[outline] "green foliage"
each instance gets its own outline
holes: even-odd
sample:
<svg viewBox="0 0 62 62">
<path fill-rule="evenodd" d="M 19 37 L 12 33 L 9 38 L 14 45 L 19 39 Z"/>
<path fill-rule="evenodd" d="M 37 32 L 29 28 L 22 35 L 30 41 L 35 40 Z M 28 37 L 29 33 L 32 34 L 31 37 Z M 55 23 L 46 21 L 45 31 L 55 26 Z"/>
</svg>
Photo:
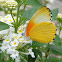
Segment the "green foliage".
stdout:
<svg viewBox="0 0 62 62">
<path fill-rule="evenodd" d="M 40 2 L 42 0 L 37 0 Z"/>
<path fill-rule="evenodd" d="M 42 53 L 37 49 L 33 49 L 34 55 L 35 53 L 35 58 L 32 58 L 31 55 L 28 55 L 28 62 L 35 62 L 36 59 L 38 55 L 41 57 L 42 57 Z"/>
<path fill-rule="evenodd" d="M 26 5 L 38 6 L 38 7 L 43 5 L 37 0 L 27 0 L 23 3 Z"/>
<path fill-rule="evenodd" d="M 55 20 L 58 14 L 58 8 L 54 9 L 50 12 L 52 12 L 52 20 Z"/>
<path fill-rule="evenodd" d="M 52 45 L 50 45 L 50 48 L 51 52 L 57 55 L 62 55 L 62 46 Z"/>
<path fill-rule="evenodd" d="M 58 21 L 62 23 L 62 18 L 57 18 L 57 22 Z"/>
<path fill-rule="evenodd" d="M 0 22 L 0 31 L 3 30 L 8 29 L 10 26 L 9 25 L 2 22 Z"/>
<path fill-rule="evenodd" d="M 1 9 L 0 7 L 0 11 L 3 11 L 2 7 Z"/>
<path fill-rule="evenodd" d="M 40 7 L 41 6 L 37 7 L 34 7 L 24 11 L 23 16 L 24 17 L 28 19 L 29 21 L 30 19 L 33 15 Z M 23 11 L 20 11 L 20 15 L 21 13 Z"/>
<path fill-rule="evenodd" d="M 19 6 L 23 5 L 22 4 L 22 0 L 16 0 Z"/>
<path fill-rule="evenodd" d="M 60 47 L 61 43 L 61 38 L 60 40 L 59 35 L 56 35 L 55 40 L 52 42 L 56 45 L 59 45 Z"/>
<path fill-rule="evenodd" d="M 62 59 L 61 58 L 57 58 L 52 56 L 53 57 L 49 57 L 47 60 L 47 62 L 62 62 Z"/>
<path fill-rule="evenodd" d="M 41 47 L 47 44 L 44 43 L 41 43 L 34 41 L 32 43 L 32 47 Z"/>
<path fill-rule="evenodd" d="M 0 62 L 4 62 L 4 53 L 0 53 Z"/>
</svg>

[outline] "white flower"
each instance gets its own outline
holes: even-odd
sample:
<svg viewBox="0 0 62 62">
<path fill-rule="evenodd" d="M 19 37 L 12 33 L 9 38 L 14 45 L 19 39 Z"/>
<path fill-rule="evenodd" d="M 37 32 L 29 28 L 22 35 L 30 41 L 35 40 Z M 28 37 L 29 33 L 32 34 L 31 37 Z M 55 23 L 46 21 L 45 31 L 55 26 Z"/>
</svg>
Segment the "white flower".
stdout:
<svg viewBox="0 0 62 62">
<path fill-rule="evenodd" d="M 6 52 L 4 51 L 10 47 L 10 45 L 3 43 L 2 42 L 1 50 L 4 52 Z"/>
<path fill-rule="evenodd" d="M 0 21 L 5 23 L 6 21 L 4 17 L 2 18 L 0 18 Z"/>
<path fill-rule="evenodd" d="M 11 47 L 7 49 L 7 54 L 12 54 L 15 49 L 16 49 L 16 47 L 10 46 Z"/>
<path fill-rule="evenodd" d="M 7 18 L 5 23 L 10 24 L 8 25 L 13 25 L 10 23 L 14 22 L 11 16 L 10 18 L 9 16 L 8 20 Z"/>
<path fill-rule="evenodd" d="M 16 21 L 16 19 L 18 18 L 14 17 L 15 23 Z"/>
<path fill-rule="evenodd" d="M 12 9 L 16 8 L 18 4 L 17 3 L 15 0 L 7 0 L 6 3 L 6 7 L 10 9 Z"/>
<path fill-rule="evenodd" d="M 6 52 L 4 51 L 8 48 L 3 46 L 1 48 L 0 46 L 1 51 Z"/>
<path fill-rule="evenodd" d="M 19 34 L 18 38 L 19 36 L 19 42 L 24 43 L 22 42 L 26 39 L 23 38 L 25 37 Z"/>
<path fill-rule="evenodd" d="M 42 56 L 45 56 L 45 54 L 46 53 L 42 52 Z"/>
<path fill-rule="evenodd" d="M 1 29 L 0 34 L 7 34 L 8 33 L 8 29 L 4 30 L 2 30 Z"/>
<path fill-rule="evenodd" d="M 17 47 L 15 46 L 18 46 L 19 42 L 18 40 L 13 40 L 15 41 L 11 41 L 10 45 L 11 43 L 11 46 Z"/>
<path fill-rule="evenodd" d="M 10 34 L 14 33 L 15 29 L 14 27 L 10 27 L 9 30 L 9 35 L 12 35 Z"/>
<path fill-rule="evenodd" d="M 32 40 L 30 39 L 26 39 L 27 43 L 31 43 L 32 45 Z"/>
<path fill-rule="evenodd" d="M 0 0 L 0 5 L 3 7 L 7 6 L 5 5 L 7 4 L 5 4 L 7 0 Z"/>
<path fill-rule="evenodd" d="M 57 18 L 62 18 L 62 14 L 60 13 L 59 12 Z"/>
<path fill-rule="evenodd" d="M 18 35 L 19 34 L 13 33 L 11 35 L 13 39 L 18 39 L 19 38 Z"/>
<path fill-rule="evenodd" d="M 14 50 L 12 54 L 9 56 L 13 58 L 11 59 L 14 59 L 19 56 L 19 52 L 16 50 Z"/>
<path fill-rule="evenodd" d="M 24 32 L 24 30 L 20 29 L 16 32 L 19 34 L 25 33 Z"/>
<path fill-rule="evenodd" d="M 45 44 L 44 47 L 47 47 Z"/>
<path fill-rule="evenodd" d="M 32 48 L 31 48 L 27 50 L 29 51 L 29 54 L 33 57 L 31 58 L 35 58 L 34 52 L 32 52 Z"/>
<path fill-rule="evenodd" d="M 25 24 L 28 24 L 29 23 L 29 19 L 28 22 L 27 20 Z"/>
<path fill-rule="evenodd" d="M 13 14 L 17 14 L 17 10 L 13 10 L 12 12 Z M 15 20 L 16 20 L 16 19 L 15 18 Z"/>
<path fill-rule="evenodd" d="M 12 15 L 10 14 L 6 15 L 5 18 L 6 20 L 13 17 L 10 16 Z"/>
<path fill-rule="evenodd" d="M 9 24 L 10 24 L 14 21 L 12 20 L 14 19 L 11 18 L 7 19 L 6 23 Z"/>
<path fill-rule="evenodd" d="M 18 56 L 15 60 L 15 62 L 20 62 L 20 57 Z"/>
<path fill-rule="evenodd" d="M 7 38 L 3 41 L 6 43 L 9 43 L 11 40 L 11 38 Z"/>
</svg>

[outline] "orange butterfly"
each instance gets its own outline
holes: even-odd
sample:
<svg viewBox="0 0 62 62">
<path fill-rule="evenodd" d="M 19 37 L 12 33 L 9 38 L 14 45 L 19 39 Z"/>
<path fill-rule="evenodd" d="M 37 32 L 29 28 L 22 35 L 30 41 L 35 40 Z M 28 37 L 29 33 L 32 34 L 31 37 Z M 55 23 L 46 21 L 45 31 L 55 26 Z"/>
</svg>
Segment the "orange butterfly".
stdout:
<svg viewBox="0 0 62 62">
<path fill-rule="evenodd" d="M 32 17 L 27 27 L 26 32 L 26 36 L 28 37 L 29 35 L 31 39 L 35 41 L 37 41 L 41 43 L 45 43 L 52 42 L 54 40 L 56 33 L 56 27 L 54 23 L 51 23 L 51 16 L 52 18 L 50 9 L 45 6 L 44 6 L 40 8 Z"/>
</svg>

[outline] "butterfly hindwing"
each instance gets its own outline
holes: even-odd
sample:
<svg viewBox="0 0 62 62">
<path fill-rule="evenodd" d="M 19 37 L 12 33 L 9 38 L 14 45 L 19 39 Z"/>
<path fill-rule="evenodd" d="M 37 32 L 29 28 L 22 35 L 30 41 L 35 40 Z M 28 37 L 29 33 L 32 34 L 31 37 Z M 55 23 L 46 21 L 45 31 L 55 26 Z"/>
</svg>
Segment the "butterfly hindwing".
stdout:
<svg viewBox="0 0 62 62">
<path fill-rule="evenodd" d="M 29 34 L 31 39 L 35 41 L 37 41 L 41 43 L 45 43 L 52 42 L 54 40 L 56 32 L 56 27 L 54 23 L 48 22 L 43 22 L 35 26 L 31 29 Z"/>
</svg>

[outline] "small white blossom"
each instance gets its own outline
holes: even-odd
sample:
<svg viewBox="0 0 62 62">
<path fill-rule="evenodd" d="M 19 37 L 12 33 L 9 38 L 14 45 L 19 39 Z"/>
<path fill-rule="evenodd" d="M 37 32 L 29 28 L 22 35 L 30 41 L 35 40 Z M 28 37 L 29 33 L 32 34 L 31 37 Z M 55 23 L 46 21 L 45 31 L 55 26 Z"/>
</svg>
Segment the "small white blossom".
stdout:
<svg viewBox="0 0 62 62">
<path fill-rule="evenodd" d="M 32 48 L 31 48 L 27 50 L 29 51 L 29 54 L 33 57 L 31 58 L 35 58 L 34 52 L 32 52 Z"/>
<path fill-rule="evenodd" d="M 15 60 L 15 62 L 20 62 L 20 57 L 18 56 Z"/>
<path fill-rule="evenodd" d="M 1 47 L 1 50 L 4 52 L 6 52 L 4 51 L 10 47 L 10 45 L 3 43 Z"/>
<path fill-rule="evenodd" d="M 16 47 L 10 46 L 11 47 L 7 49 L 7 54 L 12 54 L 15 49 L 16 49 Z"/>
<path fill-rule="evenodd" d="M 0 0 L 0 6 L 5 7 L 6 5 L 6 1 L 8 0 Z"/>
<path fill-rule="evenodd" d="M 46 53 L 42 52 L 42 56 L 45 56 L 45 54 Z"/>
<path fill-rule="evenodd" d="M 11 46 L 17 47 L 15 46 L 18 46 L 19 43 L 18 40 L 13 40 L 15 41 L 11 41 L 10 45 L 11 43 Z"/>
<path fill-rule="evenodd" d="M 18 5 L 16 1 L 14 0 L 7 0 L 6 3 L 6 7 L 10 9 L 15 9 L 17 6 Z"/>
<path fill-rule="evenodd" d="M 19 52 L 16 50 L 14 50 L 12 54 L 9 56 L 13 58 L 11 59 L 14 59 L 18 57 L 19 56 Z"/>
</svg>

